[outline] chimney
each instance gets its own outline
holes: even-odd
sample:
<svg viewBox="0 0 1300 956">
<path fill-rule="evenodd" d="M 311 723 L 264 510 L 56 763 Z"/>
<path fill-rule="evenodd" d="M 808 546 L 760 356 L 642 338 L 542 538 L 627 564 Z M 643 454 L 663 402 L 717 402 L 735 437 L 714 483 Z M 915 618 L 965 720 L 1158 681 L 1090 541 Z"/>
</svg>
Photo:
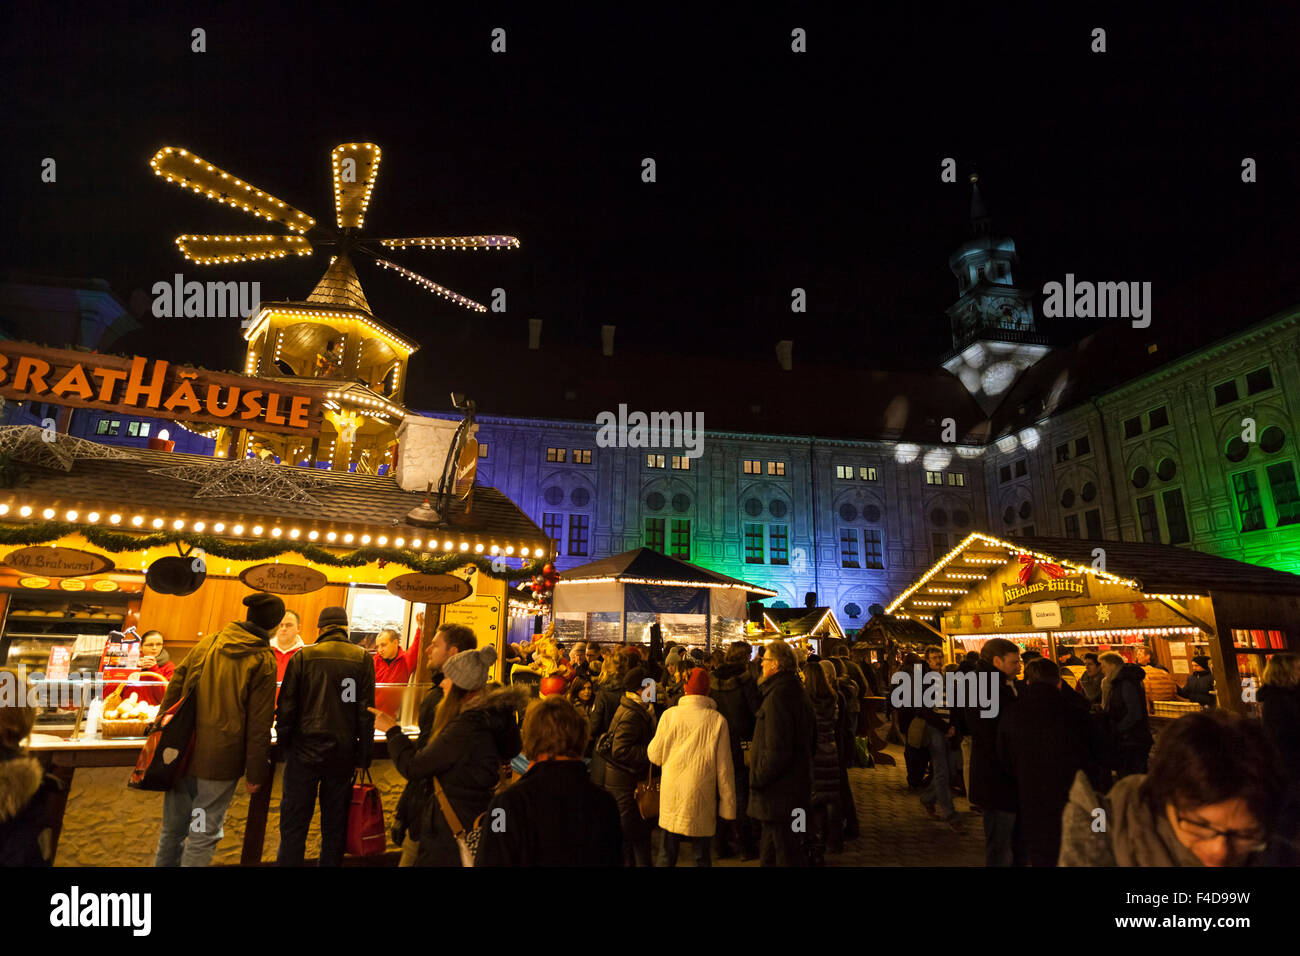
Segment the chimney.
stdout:
<svg viewBox="0 0 1300 956">
<path fill-rule="evenodd" d="M 602 325 L 601 329 L 602 351 L 603 356 L 608 357 L 612 356 L 613 352 L 614 337 L 616 325 Z"/>
<path fill-rule="evenodd" d="M 776 351 L 779 363 L 784 371 L 792 371 L 792 352 L 793 344 L 792 340 L 782 340 L 776 344 Z"/>
<path fill-rule="evenodd" d="M 529 319 L 529 350 L 540 350 L 540 338 L 542 327 L 542 319 Z"/>
</svg>

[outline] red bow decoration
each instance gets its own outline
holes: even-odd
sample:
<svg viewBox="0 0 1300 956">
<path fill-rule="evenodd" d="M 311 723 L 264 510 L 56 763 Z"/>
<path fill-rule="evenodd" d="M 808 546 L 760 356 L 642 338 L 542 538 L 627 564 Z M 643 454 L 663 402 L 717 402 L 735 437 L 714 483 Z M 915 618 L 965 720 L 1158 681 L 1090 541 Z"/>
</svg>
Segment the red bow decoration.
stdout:
<svg viewBox="0 0 1300 956">
<path fill-rule="evenodd" d="M 1021 584 L 1027 584 L 1035 566 L 1040 567 L 1050 578 L 1057 579 L 1065 576 L 1065 570 L 1058 565 L 1047 562 L 1038 562 L 1034 556 L 1026 554 L 1021 554 L 1019 560 L 1022 566 L 1018 578 Z"/>
</svg>

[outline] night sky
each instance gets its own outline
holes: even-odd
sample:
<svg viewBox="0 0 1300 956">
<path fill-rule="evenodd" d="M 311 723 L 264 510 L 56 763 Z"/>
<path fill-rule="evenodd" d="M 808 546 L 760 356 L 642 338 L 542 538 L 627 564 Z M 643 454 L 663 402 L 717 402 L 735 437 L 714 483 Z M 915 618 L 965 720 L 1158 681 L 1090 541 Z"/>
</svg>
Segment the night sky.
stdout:
<svg viewBox="0 0 1300 956">
<path fill-rule="evenodd" d="M 420 5 L 409 19 L 349 3 L 345 16 L 295 4 L 201 4 L 175 9 L 17 2 L 0 13 L 5 131 L 0 196 L 5 222 L 2 270 L 106 279 L 123 301 L 180 271 L 189 279 L 261 280 L 264 299 L 305 298 L 329 261 L 327 249 L 306 260 L 205 269 L 182 260 L 172 244 L 176 234 L 282 231 L 163 183 L 147 166 L 158 147 L 183 146 L 332 226 L 329 150 L 338 142 L 375 141 L 384 155 L 365 230 L 371 237 L 503 233 L 522 238 L 520 252 L 394 254 L 401 264 L 484 303 L 497 285 L 509 294 L 506 315 L 463 312 L 361 258 L 356 266 L 375 314 L 435 351 L 523 343 L 529 317 L 545 320 L 544 345 L 599 345 L 599 326 L 617 324 L 618 349 L 752 356 L 775 367 L 774 342 L 793 337 L 796 360 L 834 361 L 852 368 L 932 367 L 951 343 L 945 309 L 957 295 L 946 257 L 966 236 L 970 171 L 977 168 L 996 231 L 1013 236 L 1023 261 L 1017 284 L 1033 290 L 1072 271 L 1078 278 L 1153 282 L 1156 323 L 1207 322 L 1228 332 L 1296 302 L 1300 195 L 1295 12 L 1245 19 L 1100 11 L 1015 15 L 992 3 L 880 16 L 873 3 L 854 13 L 666 12 L 658 5 L 630 5 L 626 12 L 511 13 L 506 7 Z M 200 326 L 145 315 L 143 326 L 114 349 L 235 369 L 242 357 L 237 319 Z M 415 355 L 406 400 L 415 407 L 445 406 L 445 390 L 422 374 Z M 808 314 L 790 314 L 790 289 L 807 289 Z M 1090 53 L 1092 27 L 1106 28 L 1108 53 Z M 940 182 L 940 161 L 958 159 L 959 182 Z M 207 53 L 190 53 L 191 28 L 207 29 Z M 791 28 L 807 29 L 808 53 L 791 53 Z M 1258 160 L 1258 183 L 1240 182 L 1244 156 Z M 490 52 L 490 30 L 507 29 L 507 53 Z M 57 159 L 58 183 L 40 182 L 40 162 Z M 641 182 L 641 159 L 656 158 L 658 183 Z M 1178 310 L 1188 300 L 1217 303 L 1191 318 Z"/>
</svg>

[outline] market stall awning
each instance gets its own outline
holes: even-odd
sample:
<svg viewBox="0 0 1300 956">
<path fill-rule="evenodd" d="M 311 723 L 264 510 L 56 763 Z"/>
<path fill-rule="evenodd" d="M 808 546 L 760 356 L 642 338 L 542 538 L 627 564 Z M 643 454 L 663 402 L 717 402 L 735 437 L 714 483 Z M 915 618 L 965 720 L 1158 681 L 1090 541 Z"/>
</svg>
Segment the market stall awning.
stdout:
<svg viewBox="0 0 1300 956">
<path fill-rule="evenodd" d="M 881 613 L 870 618 L 858 634 L 856 643 L 884 647 L 891 643 L 897 645 L 928 645 L 940 640 L 941 636 L 932 629 L 913 619 Z"/>
<path fill-rule="evenodd" d="M 832 637 L 841 638 L 845 637 L 845 632 L 830 607 L 815 607 L 811 608 L 769 608 L 763 610 L 764 630 L 786 636 Z"/>
<path fill-rule="evenodd" d="M 757 597 L 773 597 L 778 592 L 730 577 L 670 556 L 643 547 L 595 561 L 565 572 L 560 584 L 616 582 L 626 584 L 702 587 L 743 590 Z"/>
</svg>

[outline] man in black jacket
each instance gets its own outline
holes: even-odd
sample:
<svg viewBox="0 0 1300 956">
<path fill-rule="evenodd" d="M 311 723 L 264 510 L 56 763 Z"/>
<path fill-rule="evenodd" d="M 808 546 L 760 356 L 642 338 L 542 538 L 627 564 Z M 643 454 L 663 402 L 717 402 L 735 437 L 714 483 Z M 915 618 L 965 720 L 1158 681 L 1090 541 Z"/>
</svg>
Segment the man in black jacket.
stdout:
<svg viewBox="0 0 1300 956">
<path fill-rule="evenodd" d="M 760 865 L 806 866 L 800 835 L 806 832 L 812 794 L 813 761 L 817 732 L 815 711 L 796 674 L 796 661 L 793 651 L 780 640 L 767 645 L 762 663 L 763 677 L 759 685 L 763 698 L 756 719 L 750 754 L 748 815 L 761 822 Z"/>
<path fill-rule="evenodd" d="M 329 606 L 320 612 L 316 642 L 301 649 L 288 663 L 278 699 L 276 725 L 278 742 L 285 755 L 278 866 L 302 866 L 306 839 L 319 788 L 321 811 L 320 866 L 340 866 L 344 855 L 348 806 L 354 769 L 369 767 L 373 747 L 375 683 L 373 666 L 366 651 L 350 642 L 345 609 Z"/>
<path fill-rule="evenodd" d="M 963 721 L 973 740 L 968 793 L 971 803 L 982 808 L 986 850 L 986 867 L 1012 866 L 1014 854 L 1014 832 L 1018 799 L 1015 778 L 997 758 L 997 740 L 999 721 L 1016 705 L 1017 691 L 1015 680 L 1020 670 L 1020 648 L 1006 638 L 991 638 L 982 646 L 975 673 L 979 682 L 994 689 L 997 707 L 980 708 L 978 700 L 964 706 Z"/>
</svg>

